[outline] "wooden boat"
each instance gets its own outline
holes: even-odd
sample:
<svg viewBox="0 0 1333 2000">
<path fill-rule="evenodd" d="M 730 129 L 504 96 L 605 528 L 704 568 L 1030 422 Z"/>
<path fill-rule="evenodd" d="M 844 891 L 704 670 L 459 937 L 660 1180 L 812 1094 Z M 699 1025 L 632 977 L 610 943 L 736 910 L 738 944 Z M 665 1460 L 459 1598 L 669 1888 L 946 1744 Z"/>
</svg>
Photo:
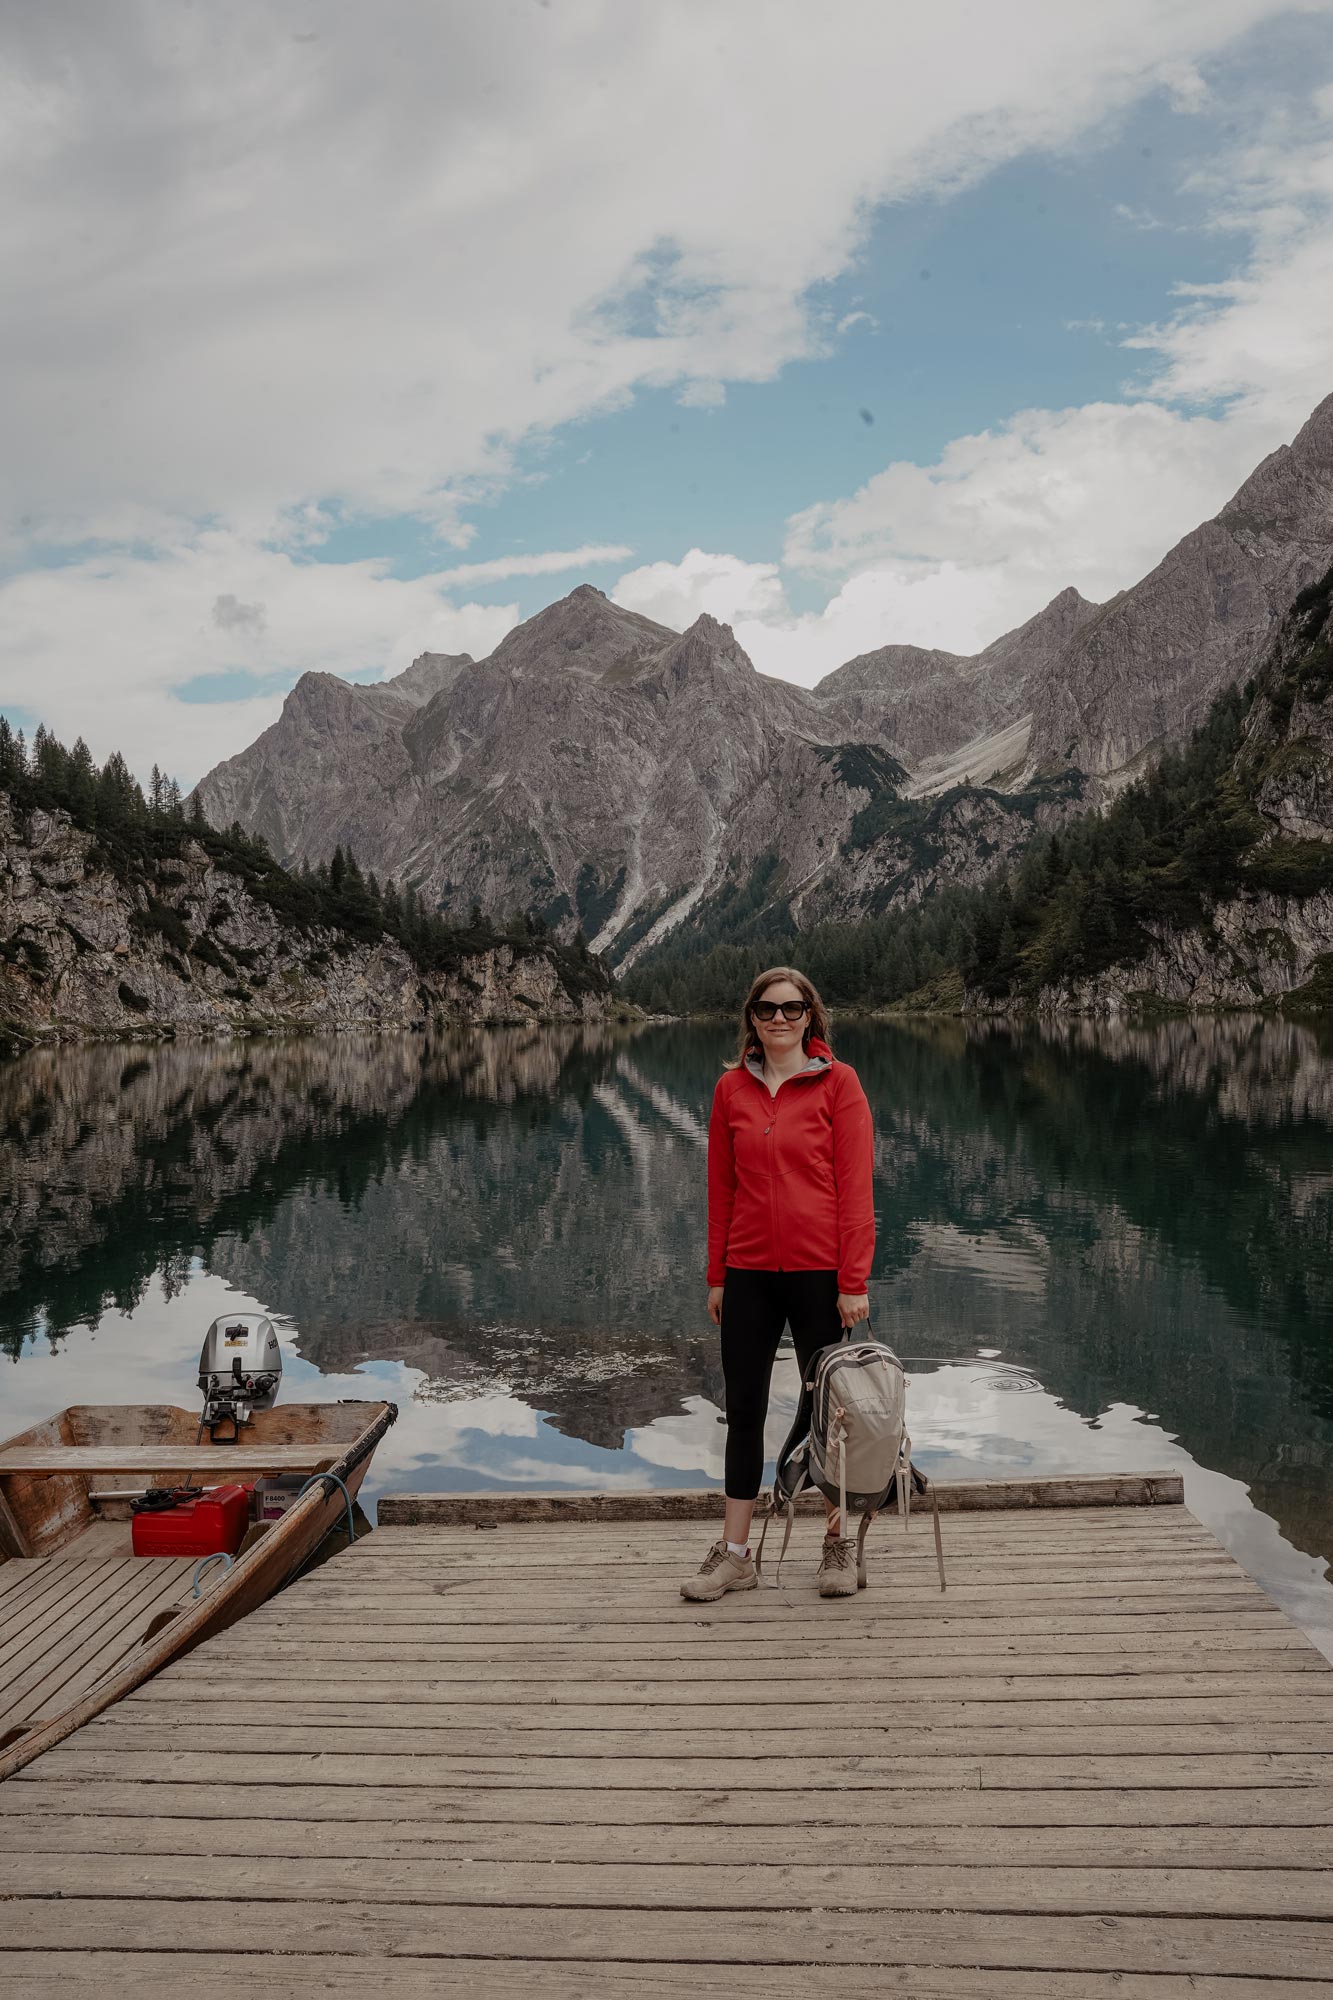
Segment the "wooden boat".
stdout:
<svg viewBox="0 0 1333 2000">
<path fill-rule="evenodd" d="M 274 1522 L 253 1526 L 230 1568 L 219 1558 L 195 1581 L 195 1559 L 132 1555 L 130 1500 L 150 1486 L 223 1484 L 274 1474 L 333 1474 L 354 1499 L 377 1445 L 398 1414 L 392 1403 L 346 1402 L 286 1405 L 255 1413 L 235 1444 L 201 1441 L 198 1414 L 167 1405 L 72 1406 L 0 1445 L 0 1780 L 8 1776 L 181 1654 L 259 1606 L 295 1574 L 348 1509 L 342 1488 L 325 1478 Z"/>
</svg>

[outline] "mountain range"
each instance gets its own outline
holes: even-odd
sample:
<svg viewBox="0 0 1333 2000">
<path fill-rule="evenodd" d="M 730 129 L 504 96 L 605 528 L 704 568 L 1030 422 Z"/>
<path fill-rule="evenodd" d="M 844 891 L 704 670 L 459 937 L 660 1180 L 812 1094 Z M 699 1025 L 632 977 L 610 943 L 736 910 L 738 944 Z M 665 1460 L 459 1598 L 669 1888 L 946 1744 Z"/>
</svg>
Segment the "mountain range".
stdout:
<svg viewBox="0 0 1333 2000">
<path fill-rule="evenodd" d="M 1036 826 L 1054 826 L 1085 802 L 1114 792 L 1165 747 L 1184 741 L 1220 690 L 1252 672 L 1292 600 L 1333 561 L 1333 396 L 1326 398 L 1292 441 L 1267 457 L 1216 517 L 1192 531 L 1140 582 L 1099 606 L 1070 589 L 973 657 L 892 643 L 855 658 L 807 690 L 757 672 L 729 627 L 704 614 L 682 634 L 621 607 L 587 584 L 514 629 L 486 659 L 424 653 L 398 678 L 368 687 L 309 672 L 294 687 L 278 720 L 246 750 L 211 770 L 197 789 L 208 820 L 261 834 L 285 863 L 326 858 L 340 842 L 380 876 L 411 884 L 446 913 L 530 911 L 625 965 L 679 925 L 711 921 L 780 893 L 797 920 L 859 916 L 917 900 L 942 881 L 976 882 L 1019 852 Z"/>
</svg>

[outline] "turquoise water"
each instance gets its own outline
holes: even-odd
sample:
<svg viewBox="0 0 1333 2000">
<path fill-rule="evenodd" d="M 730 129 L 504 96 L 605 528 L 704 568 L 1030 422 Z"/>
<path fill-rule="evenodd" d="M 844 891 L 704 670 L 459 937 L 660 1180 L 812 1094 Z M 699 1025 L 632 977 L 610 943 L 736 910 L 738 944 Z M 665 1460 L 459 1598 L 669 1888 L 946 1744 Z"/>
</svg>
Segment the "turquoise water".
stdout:
<svg viewBox="0 0 1333 2000">
<path fill-rule="evenodd" d="M 728 1032 L 721 1027 L 579 1032 L 538 1027 L 440 1036 L 359 1036 L 36 1051 L 0 1070 L 0 1366 L 6 1434 L 71 1401 L 175 1401 L 194 1407 L 197 1349 L 210 1318 L 243 1302 L 274 1314 L 287 1348 L 287 1398 L 388 1395 L 403 1408 L 365 1489 L 607 1488 L 721 1481 L 720 1373 L 702 1283 L 706 1118 Z M 876 1328 L 910 1360 L 912 1430 L 921 1462 L 944 1475 L 1181 1468 L 1190 1504 L 1307 1628 L 1333 1647 L 1333 1154 L 1333 1045 L 1305 1027 L 1231 1019 L 1130 1029 L 847 1025 L 837 1049 L 858 1066 L 876 1116 L 879 1249 L 870 1290 Z M 770 1441 L 784 1431 L 798 1387 L 790 1353 L 776 1374 Z"/>
</svg>

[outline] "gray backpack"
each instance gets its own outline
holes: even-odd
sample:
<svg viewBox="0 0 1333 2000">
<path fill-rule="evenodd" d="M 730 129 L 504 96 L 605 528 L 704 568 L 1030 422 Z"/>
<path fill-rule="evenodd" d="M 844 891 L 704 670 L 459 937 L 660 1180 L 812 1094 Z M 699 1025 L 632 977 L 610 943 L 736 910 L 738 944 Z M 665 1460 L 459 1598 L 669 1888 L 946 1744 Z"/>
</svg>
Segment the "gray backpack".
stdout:
<svg viewBox="0 0 1333 2000">
<path fill-rule="evenodd" d="M 906 1530 L 910 1524 L 911 1492 L 930 1493 L 941 1591 L 946 1588 L 937 1495 L 923 1474 L 912 1464 L 910 1439 L 906 1427 L 906 1377 L 900 1360 L 886 1344 L 870 1339 L 855 1341 L 845 1338 L 816 1352 L 792 1430 L 778 1459 L 772 1497 L 761 1534 L 755 1565 L 760 1569 L 768 1523 L 776 1514 L 786 1516 L 777 1577 L 790 1540 L 796 1495 L 813 1486 L 839 1507 L 840 1531 L 846 1536 L 849 1506 L 861 1515 L 857 1537 L 857 1562 L 861 1564 L 869 1521 L 894 1496 Z"/>
</svg>

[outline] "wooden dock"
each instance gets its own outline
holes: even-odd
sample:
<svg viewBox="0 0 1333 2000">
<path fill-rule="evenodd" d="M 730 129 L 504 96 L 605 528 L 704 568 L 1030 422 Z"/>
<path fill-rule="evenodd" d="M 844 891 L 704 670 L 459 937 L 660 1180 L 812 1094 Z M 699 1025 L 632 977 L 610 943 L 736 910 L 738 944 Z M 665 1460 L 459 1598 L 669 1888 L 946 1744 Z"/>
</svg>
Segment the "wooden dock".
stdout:
<svg viewBox="0 0 1333 2000">
<path fill-rule="evenodd" d="M 198 1650 L 0 1787 L 5 1857 L 0 1992 L 8 2000 L 235 2000 L 236 1995 L 543 1996 L 543 2000 L 645 2000 L 662 1994 L 1007 1996 L 1007 2000 L 1272 2000 L 1333 1993 L 1333 1668 L 1178 1502 L 1174 1482 L 1125 1482 L 1114 1494 L 1166 1504 L 1042 1505 L 1035 1485 L 969 1510 L 954 1491 L 944 1527 L 949 1589 L 939 1594 L 929 1522 L 881 1521 L 870 1539 L 871 1588 L 852 1601 L 821 1602 L 814 1588 L 819 1523 L 799 1521 L 780 1585 L 701 1606 L 681 1601 L 676 1583 L 704 1554 L 709 1530 L 676 1495 L 655 1509 L 626 1495 L 593 1502 L 383 1501 L 384 1527 Z M 1106 1499 L 1106 1487 L 1061 1481 L 1047 1497 Z"/>
</svg>

